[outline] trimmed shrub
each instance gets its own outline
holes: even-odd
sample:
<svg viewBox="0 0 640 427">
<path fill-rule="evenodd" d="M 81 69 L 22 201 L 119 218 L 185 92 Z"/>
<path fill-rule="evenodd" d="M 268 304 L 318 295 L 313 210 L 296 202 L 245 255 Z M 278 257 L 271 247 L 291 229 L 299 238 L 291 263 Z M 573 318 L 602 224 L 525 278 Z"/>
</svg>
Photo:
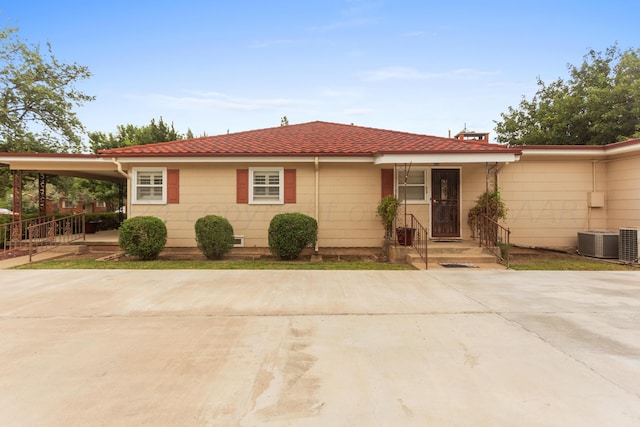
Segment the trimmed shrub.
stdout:
<svg viewBox="0 0 640 427">
<path fill-rule="evenodd" d="M 268 239 L 271 252 L 283 259 L 289 260 L 298 258 L 303 249 L 307 246 L 315 244 L 317 240 L 318 227 L 315 219 L 301 213 L 285 213 L 274 216 L 271 221 L 268 232 Z"/>
<path fill-rule="evenodd" d="M 165 246 L 167 239 L 167 230 L 166 226 L 162 220 L 156 217 L 150 216 L 140 216 L 126 219 L 121 225 L 119 231 L 119 246 L 128 254 L 136 256 L 144 260 L 151 260 L 156 259 Z"/>
<path fill-rule="evenodd" d="M 226 218 L 214 215 L 209 215 L 200 218 L 196 221 L 195 226 L 196 239 L 198 247 L 207 259 L 219 259 L 232 249 L 234 241 L 234 233 L 233 228 Z"/>
</svg>

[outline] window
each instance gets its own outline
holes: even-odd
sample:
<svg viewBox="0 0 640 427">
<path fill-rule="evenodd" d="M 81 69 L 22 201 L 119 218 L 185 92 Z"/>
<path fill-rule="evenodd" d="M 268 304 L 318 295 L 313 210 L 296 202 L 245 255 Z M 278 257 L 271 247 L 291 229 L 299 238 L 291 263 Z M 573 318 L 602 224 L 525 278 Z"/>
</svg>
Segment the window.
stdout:
<svg viewBox="0 0 640 427">
<path fill-rule="evenodd" d="M 254 204 L 284 204 L 284 180 L 283 176 L 284 172 L 283 168 L 249 168 L 249 192 L 250 198 L 249 203 Z"/>
<path fill-rule="evenodd" d="M 427 199 L 426 170 L 422 169 L 417 169 L 411 168 L 406 175 L 406 186 L 405 183 L 405 172 L 404 168 L 398 168 L 396 177 L 397 193 L 399 199 L 404 201 L 406 197 L 407 202 L 425 202 Z"/>
<path fill-rule="evenodd" d="M 105 208 L 106 206 L 106 202 L 102 201 L 96 201 L 95 204 L 96 207 L 99 208 Z"/>
<path fill-rule="evenodd" d="M 166 179 L 166 168 L 133 168 L 133 181 L 134 185 L 133 192 L 133 203 L 144 204 L 166 204 L 166 193 L 165 189 Z"/>
<path fill-rule="evenodd" d="M 72 202 L 74 201 L 67 200 L 63 200 L 62 207 L 68 209 L 72 209 L 76 207 L 76 203 Z"/>
</svg>

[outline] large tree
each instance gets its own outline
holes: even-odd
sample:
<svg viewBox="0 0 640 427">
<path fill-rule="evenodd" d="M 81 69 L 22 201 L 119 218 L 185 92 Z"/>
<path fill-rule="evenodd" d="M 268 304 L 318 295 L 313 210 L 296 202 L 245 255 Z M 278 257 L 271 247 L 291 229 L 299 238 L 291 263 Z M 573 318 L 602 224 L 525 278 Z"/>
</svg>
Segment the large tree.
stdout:
<svg viewBox="0 0 640 427">
<path fill-rule="evenodd" d="M 501 113 L 502 121 L 496 121 L 497 141 L 514 145 L 601 145 L 640 136 L 640 49 L 621 52 L 616 44 L 603 53 L 591 50 L 585 55 L 582 63 L 579 67 L 568 64 L 569 78 L 566 82 L 560 78 L 548 84 L 537 78 L 538 90 L 530 101 L 523 97 L 518 108 L 508 107 L 508 113 Z"/>
<path fill-rule="evenodd" d="M 174 124 L 168 125 L 164 122 L 161 116 L 156 124 L 155 119 L 151 119 L 150 124 L 138 127 L 130 124 L 124 125 L 118 125 L 116 134 L 110 133 L 106 134 L 102 132 L 89 132 L 90 145 L 93 152 L 100 150 L 130 146 L 137 145 L 142 145 L 160 142 L 165 142 L 183 139 L 184 137 L 174 129 Z M 192 135 L 190 129 L 187 133 Z"/>
<path fill-rule="evenodd" d="M 87 67 L 76 64 L 67 64 L 56 59 L 49 44 L 43 53 L 39 45 L 28 44 L 18 37 L 16 27 L 0 28 L 0 151 L 34 151 L 79 152 L 83 149 L 81 136 L 85 131 L 73 108 L 93 99 L 93 97 L 85 94 L 74 85 L 79 81 L 87 78 L 91 75 Z"/>
</svg>

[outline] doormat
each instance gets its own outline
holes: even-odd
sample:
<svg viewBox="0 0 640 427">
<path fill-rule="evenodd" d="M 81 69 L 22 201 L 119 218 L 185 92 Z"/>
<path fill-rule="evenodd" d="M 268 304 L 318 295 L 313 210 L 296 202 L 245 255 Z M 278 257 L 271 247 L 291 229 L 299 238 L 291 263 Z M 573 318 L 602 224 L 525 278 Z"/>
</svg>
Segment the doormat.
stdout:
<svg viewBox="0 0 640 427">
<path fill-rule="evenodd" d="M 438 263 L 442 266 L 446 268 L 479 268 L 475 265 L 470 263 Z"/>
</svg>

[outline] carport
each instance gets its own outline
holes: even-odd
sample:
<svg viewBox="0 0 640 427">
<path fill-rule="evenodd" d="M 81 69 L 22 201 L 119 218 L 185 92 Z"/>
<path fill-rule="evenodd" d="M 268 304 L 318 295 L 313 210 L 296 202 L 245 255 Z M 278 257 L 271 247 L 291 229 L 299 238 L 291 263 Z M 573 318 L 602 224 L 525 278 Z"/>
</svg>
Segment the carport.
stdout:
<svg viewBox="0 0 640 427">
<path fill-rule="evenodd" d="M 46 222 L 50 212 L 47 212 L 47 197 L 46 190 L 48 177 L 53 175 L 74 177 L 113 182 L 119 184 L 119 206 L 122 207 L 126 198 L 127 173 L 122 170 L 121 165 L 114 160 L 102 158 L 92 154 L 29 153 L 0 153 L 0 164 L 8 165 L 12 174 L 13 191 L 12 200 L 12 207 L 16 220 L 8 226 L 9 242 L 20 242 L 23 237 L 23 209 L 22 202 L 24 177 L 28 174 L 37 175 L 38 189 L 38 217 L 34 223 Z"/>
</svg>

